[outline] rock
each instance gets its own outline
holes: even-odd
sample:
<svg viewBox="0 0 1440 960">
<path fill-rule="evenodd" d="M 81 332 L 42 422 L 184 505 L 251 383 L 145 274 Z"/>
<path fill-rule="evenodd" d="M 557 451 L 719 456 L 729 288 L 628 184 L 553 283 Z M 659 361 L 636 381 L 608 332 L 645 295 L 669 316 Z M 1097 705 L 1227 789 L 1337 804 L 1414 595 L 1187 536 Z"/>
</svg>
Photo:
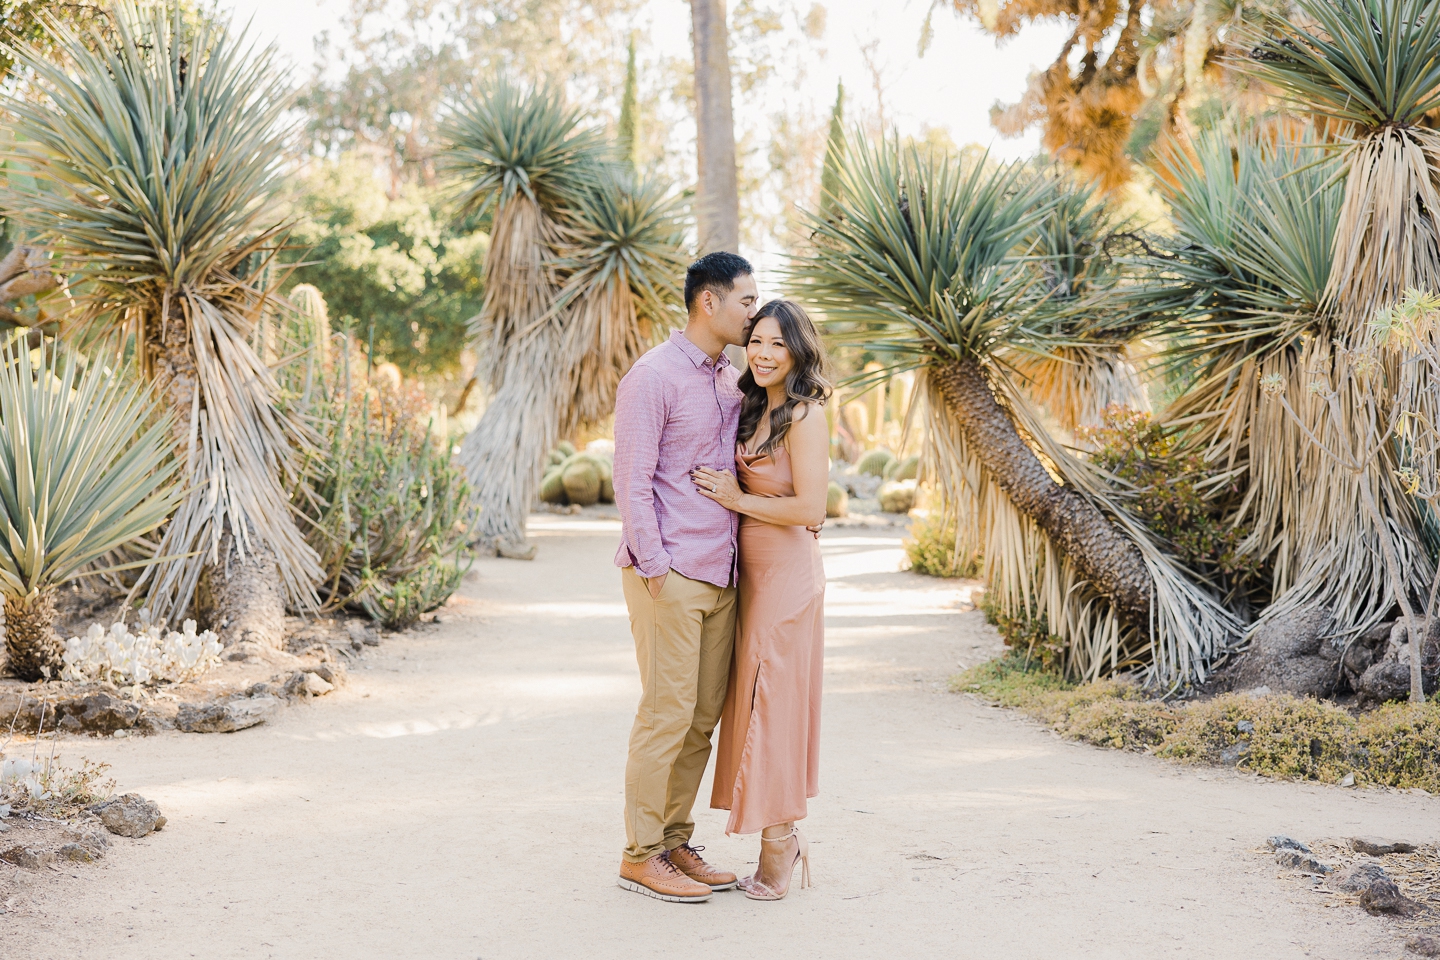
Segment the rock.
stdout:
<svg viewBox="0 0 1440 960">
<path fill-rule="evenodd" d="M 37 852 L 31 849 L 20 845 L 16 845 L 0 852 L 0 860 L 28 869 L 39 869 L 54 857 L 45 852 Z"/>
<path fill-rule="evenodd" d="M 334 687 L 343 686 L 347 681 L 347 671 L 343 664 L 337 663 L 322 663 L 309 671 Z"/>
<path fill-rule="evenodd" d="M 1354 787 L 1356 783 L 1356 778 L 1354 772 L 1349 772 L 1339 781 L 1338 786 L 1343 787 Z"/>
<path fill-rule="evenodd" d="M 1293 850 L 1308 854 L 1312 852 L 1308 846 L 1285 835 L 1277 835 L 1267 838 L 1266 844 L 1271 851 Z"/>
<path fill-rule="evenodd" d="M 1277 850 L 1275 857 L 1277 865 L 1302 872 L 1319 875 L 1324 875 L 1332 872 L 1332 868 L 1322 863 L 1313 857 L 1295 850 Z"/>
<path fill-rule="evenodd" d="M 152 734 L 164 731 L 172 731 L 176 729 L 176 723 L 171 717 L 149 710 L 143 710 L 136 723 L 135 730 L 145 734 Z"/>
<path fill-rule="evenodd" d="M 127 730 L 134 727 L 142 712 L 140 705 L 103 693 L 97 693 L 64 703 L 63 708 L 62 730 L 73 720 L 79 730 L 92 733 L 111 734 L 119 730 Z"/>
<path fill-rule="evenodd" d="M 1249 748 L 1248 744 L 1242 743 L 1236 743 L 1222 749 L 1219 754 L 1218 759 L 1220 764 L 1229 766 L 1233 766 L 1237 765 L 1242 757 L 1247 753 Z"/>
<path fill-rule="evenodd" d="M 104 856 L 103 851 L 98 852 L 92 847 L 78 843 L 68 843 L 59 848 L 57 855 L 60 859 L 78 862 L 94 862 Z"/>
<path fill-rule="evenodd" d="M 1410 687 L 1410 646 L 1407 626 L 1402 619 L 1393 623 L 1383 658 L 1375 662 L 1365 670 L 1354 687 L 1361 705 L 1408 699 Z M 1423 679 L 1427 690 L 1433 690 L 1440 677 L 1440 665 L 1436 661 L 1436 654 L 1440 647 L 1433 632 L 1440 629 L 1440 619 L 1438 619 L 1426 646 L 1427 655 L 1423 663 Z"/>
<path fill-rule="evenodd" d="M 203 733 L 232 732 L 254 726 L 265 721 L 278 710 L 281 701 L 271 696 L 260 696 L 233 700 L 222 703 L 198 705 L 182 704 L 177 714 L 176 723 L 180 730 L 189 733 Z"/>
<path fill-rule="evenodd" d="M 1249 735 L 1254 733 L 1254 726 L 1253 722 L 1246 720 L 1241 720 L 1236 723 L 1236 731 L 1241 734 Z"/>
<path fill-rule="evenodd" d="M 326 694 L 334 690 L 334 686 L 312 671 L 298 671 L 284 684 L 284 692 L 287 697 L 309 698 Z"/>
<path fill-rule="evenodd" d="M 1315 605 L 1309 605 L 1261 619 L 1252 630 L 1250 649 L 1239 665 L 1239 688 L 1267 686 L 1272 690 L 1316 698 L 1328 698 L 1334 694 L 1338 685 L 1338 663 L 1340 652 L 1325 640 L 1333 619 L 1328 609 Z"/>
<path fill-rule="evenodd" d="M 1363 863 L 1350 867 L 1331 881 L 1331 886 L 1338 891 L 1348 893 L 1359 893 L 1369 888 L 1372 883 L 1378 880 L 1389 880 L 1388 876 L 1379 864 L 1371 863 Z"/>
<path fill-rule="evenodd" d="M 1346 645 L 1341 655 L 1340 670 L 1346 686 L 1353 690 L 1358 690 L 1360 679 L 1369 668 L 1384 657 L 1393 627 L 1393 622 L 1384 622 L 1368 629 L 1352 640 Z"/>
<path fill-rule="evenodd" d="M 245 689 L 245 697 L 252 698 L 268 696 L 279 698 L 284 696 L 283 686 L 279 686 L 272 683 L 264 682 L 258 682 Z"/>
<path fill-rule="evenodd" d="M 347 632 L 352 642 L 352 646 L 367 645 L 374 646 L 379 644 L 378 632 L 373 627 L 369 627 L 357 620 L 349 620 L 346 625 Z"/>
<path fill-rule="evenodd" d="M 1360 904 L 1371 915 L 1413 916 L 1420 908 L 1420 904 L 1403 895 L 1393 881 L 1385 878 L 1374 880 L 1360 895 Z"/>
<path fill-rule="evenodd" d="M 162 829 L 167 821 L 156 804 L 137 794 L 129 793 L 93 806 L 89 809 L 98 816 L 107 830 L 118 835 L 134 838 L 144 837 L 150 833 Z"/>
<path fill-rule="evenodd" d="M 1351 849 L 1357 852 L 1374 856 L 1381 856 L 1394 853 L 1410 853 L 1415 851 L 1415 845 L 1401 841 L 1392 842 L 1370 837 L 1355 837 L 1350 839 Z"/>
<path fill-rule="evenodd" d="M 1407 940 L 1406 946 L 1409 951 L 1423 957 L 1440 957 L 1440 936 L 1432 933 L 1414 936 Z"/>
</svg>

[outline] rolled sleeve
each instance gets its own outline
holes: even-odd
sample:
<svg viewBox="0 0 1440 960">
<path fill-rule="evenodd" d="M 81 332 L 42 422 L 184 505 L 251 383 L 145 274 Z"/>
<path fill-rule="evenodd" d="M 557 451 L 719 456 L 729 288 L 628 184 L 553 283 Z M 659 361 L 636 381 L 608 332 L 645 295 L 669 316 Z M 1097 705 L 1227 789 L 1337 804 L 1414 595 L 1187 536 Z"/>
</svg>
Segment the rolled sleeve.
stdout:
<svg viewBox="0 0 1440 960">
<path fill-rule="evenodd" d="M 637 366 L 622 380 L 617 393 L 614 432 L 615 441 L 613 475 L 615 501 L 621 515 L 624 544 L 638 573 L 648 578 L 668 573 L 673 559 L 663 546 L 655 504 L 654 479 L 659 459 L 659 443 L 666 419 L 665 387 L 661 378 L 647 367 Z"/>
</svg>

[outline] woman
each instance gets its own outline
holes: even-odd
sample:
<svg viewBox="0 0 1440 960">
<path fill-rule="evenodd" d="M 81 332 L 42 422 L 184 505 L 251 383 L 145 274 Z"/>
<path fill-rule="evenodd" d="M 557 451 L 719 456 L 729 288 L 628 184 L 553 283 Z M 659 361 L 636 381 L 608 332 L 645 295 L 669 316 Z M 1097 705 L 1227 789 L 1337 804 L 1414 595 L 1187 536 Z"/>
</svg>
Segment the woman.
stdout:
<svg viewBox="0 0 1440 960">
<path fill-rule="evenodd" d="M 799 305 L 777 299 L 764 305 L 753 320 L 746 347 L 748 368 L 738 382 L 743 393 L 736 458 L 737 475 L 698 467 L 691 475 L 701 493 L 741 515 L 739 531 L 739 607 L 736 643 L 718 744 L 712 807 L 731 811 L 727 834 L 763 834 L 757 872 L 739 885 L 752 900 L 780 900 L 787 894 L 796 864 L 802 864 L 801 885 L 809 885 L 808 843 L 793 822 L 806 817 L 808 798 L 817 796 L 820 697 L 823 660 L 823 599 L 825 578 L 817 538 L 804 528 L 824 523 L 828 480 L 828 428 L 821 407 L 831 393 L 823 348 L 816 328 Z"/>
</svg>

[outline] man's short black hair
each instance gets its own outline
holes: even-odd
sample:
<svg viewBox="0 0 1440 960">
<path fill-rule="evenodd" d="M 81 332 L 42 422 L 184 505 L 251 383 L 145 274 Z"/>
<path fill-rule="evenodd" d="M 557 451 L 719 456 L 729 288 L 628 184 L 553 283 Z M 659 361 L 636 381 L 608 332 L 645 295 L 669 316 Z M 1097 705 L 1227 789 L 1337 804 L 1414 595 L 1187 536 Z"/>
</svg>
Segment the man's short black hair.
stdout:
<svg viewBox="0 0 1440 960">
<path fill-rule="evenodd" d="M 692 309 L 696 299 L 704 289 L 711 288 L 722 295 L 733 290 L 737 277 L 754 274 L 753 267 L 745 258 L 733 253 L 718 251 L 701 256 L 687 270 L 684 292 L 684 300 L 687 312 Z"/>
</svg>

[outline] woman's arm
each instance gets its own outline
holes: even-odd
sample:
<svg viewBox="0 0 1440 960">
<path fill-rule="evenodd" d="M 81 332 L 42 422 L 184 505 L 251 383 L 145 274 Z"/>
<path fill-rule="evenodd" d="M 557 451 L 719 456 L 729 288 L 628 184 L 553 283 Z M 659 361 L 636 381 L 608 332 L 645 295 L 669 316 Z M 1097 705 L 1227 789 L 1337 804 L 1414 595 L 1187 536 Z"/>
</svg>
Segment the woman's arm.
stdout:
<svg viewBox="0 0 1440 960">
<path fill-rule="evenodd" d="M 792 424 L 785 439 L 791 462 L 795 497 L 766 497 L 742 493 L 732 472 L 700 468 L 691 475 L 700 493 L 733 511 L 776 525 L 814 527 L 824 523 L 828 483 L 828 429 L 825 418 L 814 403 L 799 407 L 805 414 Z"/>
</svg>

